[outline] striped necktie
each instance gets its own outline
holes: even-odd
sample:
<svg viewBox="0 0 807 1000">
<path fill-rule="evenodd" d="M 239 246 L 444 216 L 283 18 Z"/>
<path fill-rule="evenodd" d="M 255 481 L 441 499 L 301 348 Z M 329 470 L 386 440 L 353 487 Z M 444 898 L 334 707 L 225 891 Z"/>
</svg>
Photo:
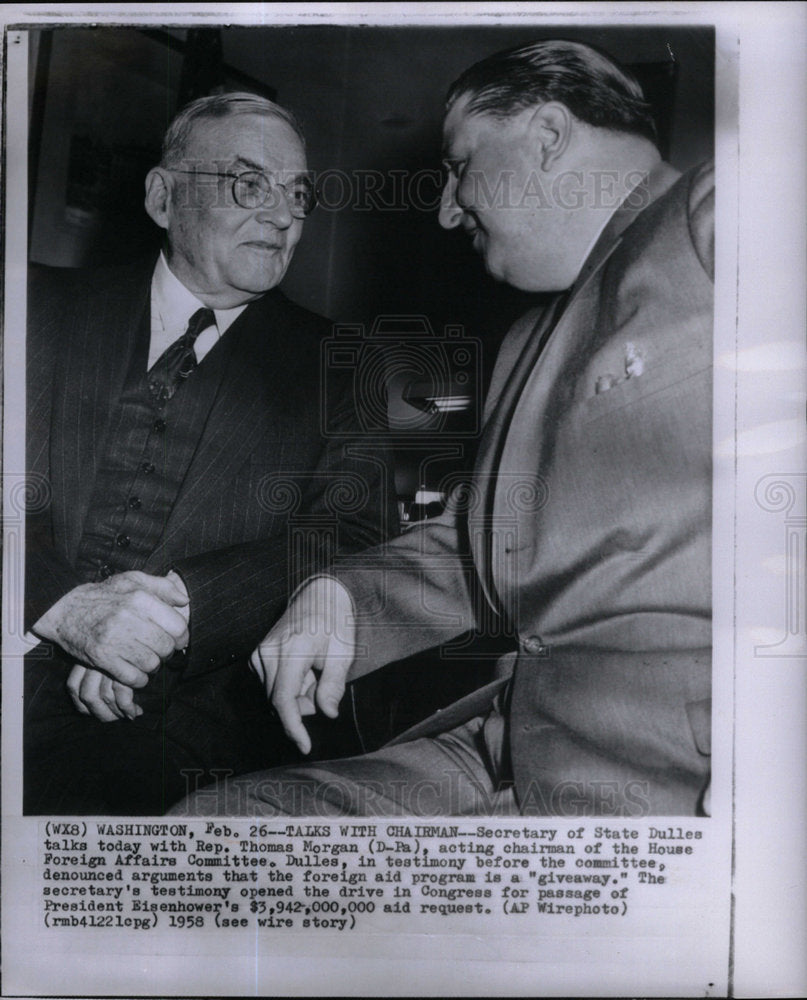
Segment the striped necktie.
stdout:
<svg viewBox="0 0 807 1000">
<path fill-rule="evenodd" d="M 213 310 L 206 308 L 199 308 L 190 318 L 186 332 L 170 345 L 157 360 L 149 371 L 148 376 L 149 389 L 155 402 L 164 403 L 171 398 L 182 383 L 194 370 L 198 364 L 194 349 L 195 341 L 204 330 L 216 324 Z"/>
</svg>

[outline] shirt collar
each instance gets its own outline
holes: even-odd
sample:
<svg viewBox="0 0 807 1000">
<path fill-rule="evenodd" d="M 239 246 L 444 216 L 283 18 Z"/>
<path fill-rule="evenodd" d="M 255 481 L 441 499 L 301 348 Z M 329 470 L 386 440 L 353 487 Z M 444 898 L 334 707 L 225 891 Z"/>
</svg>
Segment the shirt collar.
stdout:
<svg viewBox="0 0 807 1000">
<path fill-rule="evenodd" d="M 166 331 L 179 330 L 178 337 L 186 328 L 190 317 L 200 308 L 204 308 L 204 304 L 172 273 L 162 250 L 155 268 L 152 287 L 154 302 Z M 224 333 L 246 307 L 248 302 L 233 308 L 214 310 L 219 336 Z"/>
<path fill-rule="evenodd" d="M 623 231 L 654 201 L 671 188 L 682 174 L 665 161 L 660 161 L 651 168 L 649 172 L 638 177 L 636 185 L 630 190 L 614 212 L 606 217 L 590 247 L 577 278 L 569 291 L 570 296 L 575 294 L 619 240 Z"/>
</svg>

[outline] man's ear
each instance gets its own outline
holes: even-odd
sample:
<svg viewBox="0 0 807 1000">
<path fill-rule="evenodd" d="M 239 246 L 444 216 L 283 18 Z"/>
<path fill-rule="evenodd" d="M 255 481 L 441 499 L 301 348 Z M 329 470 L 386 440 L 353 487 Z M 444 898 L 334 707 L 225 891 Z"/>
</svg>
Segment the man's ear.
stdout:
<svg viewBox="0 0 807 1000">
<path fill-rule="evenodd" d="M 540 161 L 542 170 L 548 171 L 564 153 L 570 143 L 574 120 L 572 114 L 564 104 L 552 101 L 540 106 L 535 112 L 530 122 L 530 127 L 535 139 L 536 145 L 540 150 Z"/>
<path fill-rule="evenodd" d="M 149 171 L 145 181 L 145 207 L 146 211 L 153 221 L 161 228 L 168 229 L 171 212 L 171 180 L 169 174 L 160 167 L 156 167 Z"/>
</svg>

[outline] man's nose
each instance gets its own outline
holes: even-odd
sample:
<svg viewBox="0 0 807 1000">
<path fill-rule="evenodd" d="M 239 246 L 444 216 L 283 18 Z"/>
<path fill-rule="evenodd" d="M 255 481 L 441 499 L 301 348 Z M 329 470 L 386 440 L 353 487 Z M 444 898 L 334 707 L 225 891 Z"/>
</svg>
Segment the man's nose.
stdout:
<svg viewBox="0 0 807 1000">
<path fill-rule="evenodd" d="M 463 212 L 456 198 L 457 179 L 450 173 L 442 192 L 438 219 L 441 226 L 446 229 L 456 228 L 460 223 Z"/>
<path fill-rule="evenodd" d="M 259 221 L 271 223 L 279 229 L 285 229 L 290 227 L 294 220 L 286 196 L 280 188 L 273 188 L 264 204 L 257 211 Z"/>
</svg>

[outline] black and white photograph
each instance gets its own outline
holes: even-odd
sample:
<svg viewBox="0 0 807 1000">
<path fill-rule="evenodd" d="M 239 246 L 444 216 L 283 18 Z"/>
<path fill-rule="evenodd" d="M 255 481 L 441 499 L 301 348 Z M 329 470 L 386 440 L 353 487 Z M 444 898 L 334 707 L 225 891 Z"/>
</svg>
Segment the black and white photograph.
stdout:
<svg viewBox="0 0 807 1000">
<path fill-rule="evenodd" d="M 4 22 L 3 859 L 3 996 L 532 995 L 799 996 L 807 982 L 803 956 L 804 810 L 804 491 L 804 138 L 792 139 L 804 76 L 805 6 L 750 4 L 731 17 L 710 4 L 309 5 L 13 7 Z M 758 242 L 762 216 L 778 235 L 775 248 Z M 770 98 L 773 42 L 781 103 Z"/>
</svg>

